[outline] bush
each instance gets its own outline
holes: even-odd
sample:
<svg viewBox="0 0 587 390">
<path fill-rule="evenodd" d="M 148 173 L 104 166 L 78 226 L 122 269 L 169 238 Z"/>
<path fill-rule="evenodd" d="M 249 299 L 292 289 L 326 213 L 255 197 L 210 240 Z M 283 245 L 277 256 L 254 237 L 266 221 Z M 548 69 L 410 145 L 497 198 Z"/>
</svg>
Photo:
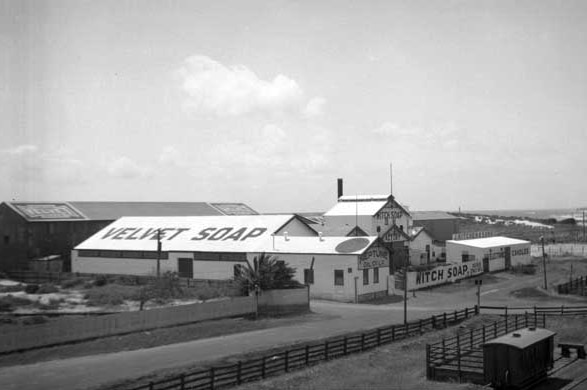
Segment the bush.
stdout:
<svg viewBox="0 0 587 390">
<path fill-rule="evenodd" d="M 12 285 L 4 286 L 0 286 L 0 293 L 6 293 L 24 291 L 25 289 L 25 285 L 21 284 L 17 284 L 19 285 Z"/>
<path fill-rule="evenodd" d="M 521 274 L 532 275 L 536 273 L 536 266 L 533 264 L 522 264 L 514 266 L 510 269 L 511 274 L 512 273 L 517 274 Z"/>
<path fill-rule="evenodd" d="M 48 303 L 46 304 L 41 304 L 43 303 L 38 304 L 38 308 L 41 310 L 55 310 L 59 309 L 60 304 L 65 300 L 62 299 L 50 299 Z"/>
<path fill-rule="evenodd" d="M 37 325 L 46 323 L 48 320 L 45 316 L 39 315 L 35 315 L 33 316 L 24 318 L 22 321 L 23 326 L 24 325 Z"/>
<path fill-rule="evenodd" d="M 107 284 L 108 284 L 108 277 L 104 275 L 99 275 L 94 281 L 94 285 L 99 287 L 104 286 Z"/>
<path fill-rule="evenodd" d="M 73 277 L 75 278 L 68 279 L 61 282 L 61 287 L 67 289 L 76 287 L 87 283 L 88 282 L 88 278 L 78 277 Z"/>
<path fill-rule="evenodd" d="M 8 312 L 12 311 L 20 306 L 28 306 L 34 303 L 27 298 L 16 297 L 12 295 L 8 295 L 6 296 L 0 297 L 0 312 Z"/>
<path fill-rule="evenodd" d="M 137 293 L 137 288 L 132 286 L 126 286 L 114 284 L 110 284 L 100 287 L 94 287 L 87 292 L 84 298 L 87 299 L 87 304 L 91 306 L 114 305 L 118 305 L 123 304 L 125 300 L 133 300 Z"/>
<path fill-rule="evenodd" d="M 51 284 L 43 284 L 38 287 L 37 294 L 47 294 L 59 292 L 59 290 L 55 285 Z"/>
<path fill-rule="evenodd" d="M 37 284 L 27 284 L 25 288 L 25 293 L 30 294 L 36 294 L 39 289 L 39 285 Z"/>
<path fill-rule="evenodd" d="M 197 299 L 202 301 L 206 301 L 210 299 L 226 296 L 225 288 L 219 287 L 206 286 L 199 288 L 194 292 Z"/>
</svg>

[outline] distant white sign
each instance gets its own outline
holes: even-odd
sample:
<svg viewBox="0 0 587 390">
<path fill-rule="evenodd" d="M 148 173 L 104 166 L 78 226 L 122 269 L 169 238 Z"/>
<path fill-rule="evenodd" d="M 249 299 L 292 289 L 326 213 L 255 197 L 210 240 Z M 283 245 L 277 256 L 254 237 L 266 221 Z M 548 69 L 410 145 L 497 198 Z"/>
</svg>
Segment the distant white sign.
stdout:
<svg viewBox="0 0 587 390">
<path fill-rule="evenodd" d="M 473 276 L 483 272 L 482 261 L 474 261 L 470 262 L 441 266 L 427 271 L 415 272 L 408 272 L 408 290 L 415 290 L 458 280 Z"/>
<path fill-rule="evenodd" d="M 379 247 L 375 247 L 368 250 L 359 257 L 358 264 L 358 269 L 365 269 L 385 267 L 389 267 L 389 253 L 386 248 Z"/>
</svg>

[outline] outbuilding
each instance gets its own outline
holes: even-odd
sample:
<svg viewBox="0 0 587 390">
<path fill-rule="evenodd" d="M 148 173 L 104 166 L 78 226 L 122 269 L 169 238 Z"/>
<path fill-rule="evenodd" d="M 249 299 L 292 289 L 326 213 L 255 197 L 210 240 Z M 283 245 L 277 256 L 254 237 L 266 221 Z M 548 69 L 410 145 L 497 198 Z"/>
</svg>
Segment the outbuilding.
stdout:
<svg viewBox="0 0 587 390">
<path fill-rule="evenodd" d="M 257 215 L 252 216 L 196 217 L 136 217 L 121 218 L 77 246 L 72 252 L 73 271 L 83 273 L 155 275 L 159 266 L 159 272 L 173 271 L 186 278 L 224 280 L 231 279 L 240 272 L 241 266 L 253 265 L 253 259 L 261 253 L 274 255 L 296 269 L 295 280 L 308 285 L 311 297 L 347 301 L 358 301 L 388 294 L 389 254 L 377 237 L 327 237 L 319 235 L 295 215 Z M 161 248 L 158 253 L 158 240 Z"/>
<path fill-rule="evenodd" d="M 513 266 L 531 263 L 530 248 L 531 243 L 528 241 L 500 236 L 494 237 L 490 237 L 458 241 L 454 240 L 450 240 L 446 242 L 447 261 L 458 263 L 479 260 L 483 260 L 483 272 L 489 272 L 498 271 L 511 268 Z"/>
</svg>

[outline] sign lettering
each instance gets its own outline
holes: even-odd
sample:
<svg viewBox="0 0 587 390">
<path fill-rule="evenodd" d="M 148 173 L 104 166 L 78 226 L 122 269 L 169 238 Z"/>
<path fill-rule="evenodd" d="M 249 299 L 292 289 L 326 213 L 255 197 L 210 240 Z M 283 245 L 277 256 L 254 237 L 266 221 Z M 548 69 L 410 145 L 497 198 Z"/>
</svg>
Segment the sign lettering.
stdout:
<svg viewBox="0 0 587 390">
<path fill-rule="evenodd" d="M 191 230 L 190 228 L 148 228 L 126 227 L 120 227 L 116 228 L 111 228 L 102 235 L 102 239 L 121 240 L 157 240 L 159 230 L 159 238 L 163 241 L 171 241 L 187 232 Z M 257 227 L 251 228 L 243 227 L 239 228 L 229 227 L 215 228 L 217 227 L 208 227 L 198 232 L 195 236 L 191 237 L 191 240 L 198 241 L 202 240 L 217 241 L 224 241 L 228 240 L 237 241 L 242 241 L 260 236 L 268 230 L 262 227 Z"/>
<path fill-rule="evenodd" d="M 384 248 L 379 247 L 371 248 L 361 255 L 359 256 L 358 265 L 358 269 L 367 269 L 374 268 L 385 267 L 389 266 L 389 255 L 388 251 Z"/>
<path fill-rule="evenodd" d="M 408 285 L 411 290 L 411 288 L 418 289 L 454 281 L 482 273 L 483 271 L 481 260 L 472 262 L 437 267 L 430 270 L 418 272 L 408 272 Z"/>
<path fill-rule="evenodd" d="M 492 237 L 496 234 L 495 233 L 490 231 L 480 231 L 476 232 L 470 232 L 454 233 L 452 236 L 452 240 L 464 240 L 482 238 Z"/>
<path fill-rule="evenodd" d="M 76 211 L 70 206 L 64 203 L 43 203 L 39 204 L 17 203 L 12 203 L 13 206 L 23 214 L 24 214 L 27 219 L 32 220 L 52 220 L 50 219 L 82 220 L 86 219 L 85 217 Z"/>
</svg>

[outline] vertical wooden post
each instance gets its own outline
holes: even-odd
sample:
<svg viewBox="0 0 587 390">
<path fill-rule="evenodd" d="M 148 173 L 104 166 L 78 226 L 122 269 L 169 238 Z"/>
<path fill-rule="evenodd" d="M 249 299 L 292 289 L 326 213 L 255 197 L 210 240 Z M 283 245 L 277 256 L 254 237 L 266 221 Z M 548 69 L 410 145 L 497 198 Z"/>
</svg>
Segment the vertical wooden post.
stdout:
<svg viewBox="0 0 587 390">
<path fill-rule="evenodd" d="M 446 359 L 446 353 L 445 338 L 443 338 L 442 341 L 442 354 L 443 364 Z"/>
<path fill-rule="evenodd" d="M 527 311 L 525 311 L 524 316 L 524 326 L 527 327 L 528 327 L 528 315 Z"/>
<path fill-rule="evenodd" d="M 180 388 L 181 390 L 185 390 L 185 374 L 181 374 L 180 379 Z"/>
<path fill-rule="evenodd" d="M 154 384 L 151 380 L 151 382 L 149 382 L 149 390 L 153 390 L 154 388 Z"/>
<path fill-rule="evenodd" d="M 392 328 L 392 341 L 395 341 L 395 325 L 393 325 Z"/>
<path fill-rule="evenodd" d="M 214 377 L 215 373 L 214 372 L 214 367 L 212 367 L 211 366 L 209 375 L 210 379 L 210 389 L 213 390 L 215 388 Z"/>
<path fill-rule="evenodd" d="M 266 377 L 266 357 L 264 356 L 260 359 L 262 360 L 261 369 L 261 375 L 263 379 Z"/>
<path fill-rule="evenodd" d="M 468 307 L 466 307 L 465 310 L 465 317 L 467 320 L 468 317 L 468 313 L 469 315 L 468 311 Z"/>
<path fill-rule="evenodd" d="M 431 372 L 430 349 L 430 345 L 428 344 L 426 344 L 426 376 L 427 380 L 431 380 Z"/>
<path fill-rule="evenodd" d="M 377 336 L 377 345 L 380 346 L 381 344 L 381 330 L 379 327 L 376 332 Z"/>
<path fill-rule="evenodd" d="M 518 329 L 518 315 L 516 315 L 515 318 L 515 329 Z"/>
<path fill-rule="evenodd" d="M 456 309 L 454 312 L 454 322 L 456 323 L 458 318 L 458 314 Z"/>
<path fill-rule="evenodd" d="M 470 329 L 470 348 L 473 349 L 474 338 L 473 335 L 473 329 Z"/>
<path fill-rule="evenodd" d="M 482 340 L 483 344 L 485 343 L 486 339 L 486 328 L 485 323 L 482 327 Z"/>
<path fill-rule="evenodd" d="M 242 362 L 239 360 L 237 364 L 237 385 L 240 385 L 242 382 Z"/>
<path fill-rule="evenodd" d="M 343 346 L 343 353 L 346 357 L 347 354 L 347 352 L 348 340 L 346 334 L 344 337 Z"/>
<path fill-rule="evenodd" d="M 419 323 L 419 333 L 422 334 L 422 321 L 420 318 Z"/>
<path fill-rule="evenodd" d="M 365 335 L 363 332 L 361 335 L 361 351 L 364 351 L 365 347 Z"/>
<path fill-rule="evenodd" d="M 436 329 L 436 316 L 432 316 L 432 329 Z"/>
<path fill-rule="evenodd" d="M 310 349 L 309 345 L 306 345 L 305 350 L 305 363 L 307 367 L 309 364 L 309 347 Z"/>
<path fill-rule="evenodd" d="M 289 349 L 285 351 L 284 363 L 285 367 L 284 369 L 286 373 L 287 372 L 289 371 Z"/>
<path fill-rule="evenodd" d="M 457 361 L 458 375 L 459 383 L 461 383 L 461 360 L 460 341 L 460 337 L 458 332 L 457 335 Z"/>
<path fill-rule="evenodd" d="M 498 321 L 494 322 L 494 338 L 497 338 L 497 322 Z"/>
<path fill-rule="evenodd" d="M 447 326 L 447 314 L 445 311 L 443 314 L 443 327 L 446 328 Z"/>
<path fill-rule="evenodd" d="M 323 359 L 327 361 L 329 357 L 328 354 L 329 356 L 329 342 L 327 341 L 325 341 L 325 351 L 324 355 L 325 359 Z"/>
<path fill-rule="evenodd" d="M 508 316 L 506 316 L 505 319 L 505 333 L 508 333 Z"/>
</svg>

